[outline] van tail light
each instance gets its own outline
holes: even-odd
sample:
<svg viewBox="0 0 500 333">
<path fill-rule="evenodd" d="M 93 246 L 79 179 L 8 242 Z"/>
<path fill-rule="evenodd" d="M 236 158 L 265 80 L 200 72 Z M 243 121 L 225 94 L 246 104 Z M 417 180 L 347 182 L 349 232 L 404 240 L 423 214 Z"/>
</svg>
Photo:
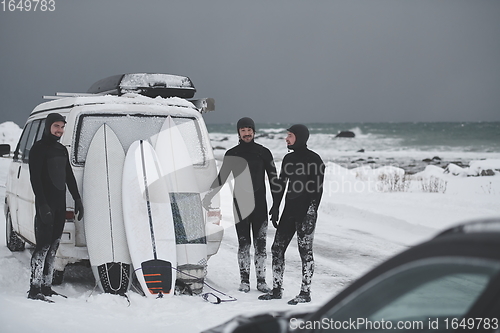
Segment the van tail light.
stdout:
<svg viewBox="0 0 500 333">
<path fill-rule="evenodd" d="M 209 222 L 218 225 L 220 225 L 220 221 L 222 220 L 222 217 L 220 209 L 211 209 L 206 212 L 207 219 L 207 223 Z"/>
<path fill-rule="evenodd" d="M 75 215 L 74 211 L 66 211 L 65 218 L 68 221 L 74 221 L 75 217 Z"/>
</svg>

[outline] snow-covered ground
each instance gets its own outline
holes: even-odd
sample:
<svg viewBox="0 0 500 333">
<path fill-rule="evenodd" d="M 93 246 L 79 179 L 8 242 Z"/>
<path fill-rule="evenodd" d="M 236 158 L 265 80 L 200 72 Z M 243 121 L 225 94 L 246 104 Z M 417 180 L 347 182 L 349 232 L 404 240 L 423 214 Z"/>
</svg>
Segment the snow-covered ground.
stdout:
<svg viewBox="0 0 500 333">
<path fill-rule="evenodd" d="M 237 301 L 214 305 L 197 296 L 177 296 L 170 298 L 153 300 L 144 298 L 133 292 L 129 292 L 130 306 L 123 297 L 101 294 L 94 286 L 92 274 L 83 267 L 69 267 L 63 284 L 53 288 L 69 297 L 65 299 L 54 296 L 55 304 L 28 300 L 30 248 L 18 253 L 11 253 L 5 245 L 4 215 L 0 219 L 0 332 L 94 332 L 129 332 L 133 331 L 198 332 L 221 323 L 237 315 L 278 310 L 315 308 L 325 302 L 355 279 L 384 260 L 415 244 L 431 237 L 444 228 L 471 219 L 500 216 L 500 171 L 493 176 L 466 177 L 472 170 L 444 173 L 442 169 L 430 166 L 423 172 L 403 181 L 398 176 L 403 170 L 389 167 L 372 170 L 365 167 L 349 170 L 328 162 L 324 195 L 320 206 L 314 245 L 316 268 L 312 286 L 312 302 L 306 305 L 290 306 L 285 303 L 298 293 L 300 285 L 300 261 L 294 240 L 287 252 L 283 300 L 258 301 L 259 292 L 255 290 L 255 277 L 252 272 L 252 289 L 248 294 L 238 293 L 239 275 L 237 260 L 237 241 L 235 231 L 231 226 L 232 216 L 230 192 L 226 186 L 221 193 L 223 223 L 228 226 L 219 252 L 209 260 L 207 283 L 216 289 L 237 298 Z M 10 159 L 0 158 L 0 198 L 3 202 L 5 180 Z M 500 169 L 499 159 L 475 162 L 473 170 L 490 169 Z M 274 229 L 271 225 L 268 234 L 268 254 L 274 237 Z M 271 259 L 269 253 L 267 281 L 271 283 Z M 211 292 L 210 287 L 205 287 L 204 292 Z M 438 193 L 428 192 L 433 189 Z"/>
</svg>

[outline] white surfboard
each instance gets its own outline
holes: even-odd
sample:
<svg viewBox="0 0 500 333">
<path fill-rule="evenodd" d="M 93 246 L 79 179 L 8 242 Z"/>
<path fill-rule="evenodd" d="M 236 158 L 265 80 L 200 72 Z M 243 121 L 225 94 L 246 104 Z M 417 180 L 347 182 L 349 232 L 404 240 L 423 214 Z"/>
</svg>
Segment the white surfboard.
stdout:
<svg viewBox="0 0 500 333">
<path fill-rule="evenodd" d="M 161 130 L 156 139 L 155 150 L 166 178 L 172 206 L 172 211 L 176 233 L 177 249 L 177 278 L 190 286 L 194 293 L 202 293 L 207 257 L 207 250 L 204 214 L 201 203 L 201 199 L 195 173 L 189 151 L 179 128 L 183 125 L 176 125 L 172 117 L 168 116 L 163 125 Z"/>
<path fill-rule="evenodd" d="M 131 260 L 128 249 L 122 211 L 122 170 L 125 157 L 125 152 L 116 135 L 110 127 L 104 124 L 96 132 L 89 147 L 84 170 L 83 185 L 83 202 L 86 214 L 84 222 L 87 247 L 92 270 L 100 288 L 106 293 L 119 294 L 124 294 L 130 286 L 131 268 Z"/>
<path fill-rule="evenodd" d="M 160 297 L 174 294 L 176 274 L 176 249 L 175 234 L 171 210 L 169 194 L 157 156 L 152 146 L 147 141 L 139 140 L 131 144 L 126 155 L 123 171 L 123 186 L 122 191 L 124 219 L 127 239 L 134 270 L 146 296 L 151 297 Z"/>
</svg>

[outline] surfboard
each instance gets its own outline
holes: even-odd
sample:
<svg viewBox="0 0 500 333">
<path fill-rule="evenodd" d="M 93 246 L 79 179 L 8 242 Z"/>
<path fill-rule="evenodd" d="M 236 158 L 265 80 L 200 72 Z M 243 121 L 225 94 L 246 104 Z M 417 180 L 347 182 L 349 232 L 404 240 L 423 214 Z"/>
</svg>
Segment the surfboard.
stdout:
<svg viewBox="0 0 500 333">
<path fill-rule="evenodd" d="M 170 197 L 176 235 L 178 279 L 190 286 L 193 293 L 198 294 L 202 292 L 207 258 L 207 248 L 204 212 L 201 203 L 200 193 L 191 157 L 186 143 L 181 133 L 182 124 L 176 124 L 171 116 L 168 116 L 156 138 L 155 149 L 167 182 Z"/>
<path fill-rule="evenodd" d="M 93 273 L 98 284 L 102 291 L 113 294 L 124 294 L 130 286 L 131 268 L 131 260 L 128 249 L 122 210 L 122 170 L 125 157 L 125 152 L 119 140 L 114 132 L 108 125 L 104 124 L 95 133 L 89 147 L 85 164 L 82 190 L 85 213 L 84 225 L 88 252 Z"/>
<path fill-rule="evenodd" d="M 169 194 L 158 158 L 151 144 L 147 141 L 140 140 L 134 142 L 129 148 L 126 155 L 123 170 L 122 187 L 123 209 L 126 234 L 133 267 L 138 280 L 147 297 L 161 297 L 174 294 L 176 274 L 175 269 L 177 265 L 175 235 Z"/>
</svg>

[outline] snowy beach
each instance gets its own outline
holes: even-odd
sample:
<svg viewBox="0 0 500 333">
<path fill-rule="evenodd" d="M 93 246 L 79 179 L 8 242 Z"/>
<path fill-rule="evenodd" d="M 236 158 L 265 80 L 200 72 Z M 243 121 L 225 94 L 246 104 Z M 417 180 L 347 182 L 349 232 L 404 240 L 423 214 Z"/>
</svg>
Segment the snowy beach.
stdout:
<svg viewBox="0 0 500 333">
<path fill-rule="evenodd" d="M 226 185 L 221 192 L 221 206 L 225 235 L 218 253 L 209 260 L 206 282 L 215 289 L 236 298 L 236 301 L 214 305 L 197 296 L 177 296 L 170 299 L 149 300 L 133 292 L 129 292 L 130 306 L 125 298 L 101 293 L 96 289 L 90 269 L 77 266 L 68 268 L 63 284 L 53 288 L 69 298 L 54 297 L 55 305 L 28 300 L 30 248 L 18 253 L 11 253 L 5 245 L 5 227 L 0 228 L 0 332 L 109 332 L 141 330 L 160 331 L 198 332 L 221 323 L 237 315 L 282 310 L 298 310 L 320 306 L 358 277 L 384 260 L 415 244 L 430 238 L 444 228 L 469 220 L 500 216 L 500 153 L 496 151 L 464 151 L 448 149 L 383 149 L 379 146 L 370 150 L 369 143 L 375 138 L 361 131 L 364 147 L 358 146 L 352 141 L 343 141 L 344 151 L 324 141 L 332 134 L 312 133 L 309 147 L 322 155 L 327 163 L 324 192 L 319 211 L 314 247 L 316 269 L 312 284 L 312 303 L 290 307 L 286 302 L 298 293 L 301 279 L 300 262 L 295 239 L 286 254 L 286 268 L 284 278 L 284 296 L 282 300 L 259 301 L 252 266 L 251 291 L 247 294 L 238 292 L 239 276 L 236 253 L 237 241 L 233 223 L 230 191 Z M 255 139 L 272 150 L 278 167 L 287 150 L 278 130 L 274 135 Z M 219 160 L 227 149 L 236 143 L 236 135 L 211 131 L 212 145 L 220 147 L 214 151 Z M 0 199 L 4 198 L 4 186 L 10 159 L 0 157 Z M 13 125 L 2 133 L 3 143 L 15 144 L 20 133 Z M 459 159 L 465 164 L 447 164 L 447 169 L 421 160 L 437 156 L 448 161 Z M 270 248 L 274 235 L 274 228 L 270 225 L 268 235 L 267 283 L 271 283 L 271 263 Z M 412 158 L 419 161 L 419 168 L 410 174 L 404 168 Z M 368 154 L 356 151 L 365 148 L 373 159 L 384 160 L 378 163 L 366 163 Z M 204 292 L 212 292 L 224 299 L 229 299 L 205 286 Z M 395 140 L 386 144 L 395 148 Z M 405 162 L 386 163 L 392 159 Z M 5 226 L 3 213 L 0 222 Z M 364 158 L 356 164 L 351 162 Z"/>
</svg>

